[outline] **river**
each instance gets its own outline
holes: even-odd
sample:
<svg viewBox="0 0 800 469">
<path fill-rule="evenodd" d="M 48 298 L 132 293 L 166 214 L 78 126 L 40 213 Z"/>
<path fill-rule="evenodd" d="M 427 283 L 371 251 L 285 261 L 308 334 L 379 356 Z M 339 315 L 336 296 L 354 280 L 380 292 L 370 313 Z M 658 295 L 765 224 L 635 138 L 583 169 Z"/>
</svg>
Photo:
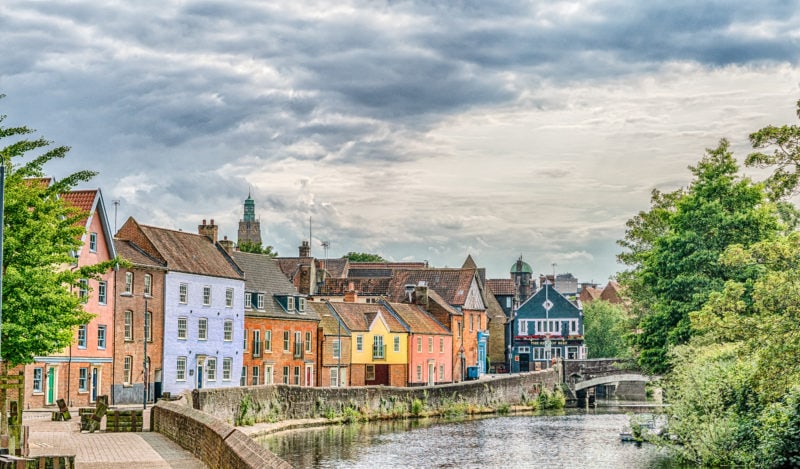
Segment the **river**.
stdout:
<svg viewBox="0 0 800 469">
<path fill-rule="evenodd" d="M 428 467 L 460 468 L 497 467 L 604 468 L 661 468 L 676 467 L 665 452 L 649 444 L 638 445 L 620 442 L 619 431 L 629 421 L 629 417 L 619 411 L 598 410 L 582 411 L 572 409 L 554 414 L 531 414 L 497 417 L 468 418 L 455 421 L 439 419 L 419 419 L 330 426 L 321 428 L 296 430 L 259 438 L 259 442 L 296 467 L 330 468 L 335 467 L 359 468 Z"/>
</svg>

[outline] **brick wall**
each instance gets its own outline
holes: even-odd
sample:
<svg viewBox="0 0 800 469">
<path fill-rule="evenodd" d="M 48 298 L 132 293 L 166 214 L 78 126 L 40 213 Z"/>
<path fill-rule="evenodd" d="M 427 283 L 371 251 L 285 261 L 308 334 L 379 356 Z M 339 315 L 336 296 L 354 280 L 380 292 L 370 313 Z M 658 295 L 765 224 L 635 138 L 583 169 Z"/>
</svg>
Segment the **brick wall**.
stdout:
<svg viewBox="0 0 800 469">
<path fill-rule="evenodd" d="M 389 386 L 401 387 L 406 386 L 407 382 L 407 364 L 393 364 L 389 366 Z"/>
<path fill-rule="evenodd" d="M 490 379 L 427 387 L 402 387 L 374 386 L 335 388 L 314 388 L 279 385 L 194 390 L 192 394 L 193 407 L 231 424 L 247 394 L 254 405 L 250 405 L 250 415 L 258 422 L 319 417 L 331 409 L 339 412 L 350 406 L 377 412 L 389 402 L 405 402 L 410 404 L 415 398 L 424 400 L 429 408 L 435 409 L 452 401 L 454 397 L 471 404 L 490 407 L 505 403 L 518 404 L 525 398 L 533 397 L 541 388 L 553 389 L 560 381 L 559 369 L 500 376 Z"/>
<path fill-rule="evenodd" d="M 222 469 L 233 468 L 291 468 L 290 464 L 278 457 L 232 426 L 209 415 L 180 404 L 161 401 L 151 409 L 151 431 L 159 432 L 189 451 L 209 467 Z"/>
</svg>

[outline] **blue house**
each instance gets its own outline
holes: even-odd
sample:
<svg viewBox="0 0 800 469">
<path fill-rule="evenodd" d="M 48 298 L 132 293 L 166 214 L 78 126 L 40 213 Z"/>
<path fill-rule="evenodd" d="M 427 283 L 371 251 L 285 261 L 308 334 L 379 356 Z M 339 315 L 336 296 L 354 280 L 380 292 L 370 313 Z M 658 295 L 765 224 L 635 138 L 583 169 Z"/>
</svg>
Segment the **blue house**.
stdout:
<svg viewBox="0 0 800 469">
<path fill-rule="evenodd" d="M 583 312 L 579 301 L 571 301 L 561 294 L 548 282 L 518 308 L 512 324 L 513 337 L 512 358 L 512 371 L 530 371 L 549 367 L 555 358 L 574 359 L 582 359 L 586 357 L 584 338 Z"/>
</svg>

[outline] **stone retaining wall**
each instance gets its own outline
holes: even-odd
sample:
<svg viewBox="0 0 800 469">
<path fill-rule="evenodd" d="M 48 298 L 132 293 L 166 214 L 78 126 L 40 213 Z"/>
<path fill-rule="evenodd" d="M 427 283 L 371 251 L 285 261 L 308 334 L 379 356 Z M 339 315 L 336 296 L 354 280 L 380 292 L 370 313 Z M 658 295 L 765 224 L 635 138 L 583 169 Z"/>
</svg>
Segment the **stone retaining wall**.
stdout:
<svg viewBox="0 0 800 469">
<path fill-rule="evenodd" d="M 194 408 L 230 424 L 242 422 L 253 423 L 321 417 L 331 412 L 340 413 L 347 407 L 372 413 L 390 413 L 395 409 L 406 407 L 407 412 L 414 399 L 423 400 L 427 409 L 434 410 L 457 402 L 476 406 L 493 408 L 503 404 L 516 405 L 535 397 L 542 388 L 553 390 L 561 381 L 558 367 L 542 371 L 499 376 L 454 384 L 429 387 L 398 387 L 372 386 L 337 388 L 304 387 L 284 385 L 270 385 L 194 390 L 192 394 L 192 404 Z"/>
<path fill-rule="evenodd" d="M 209 467 L 222 469 L 233 468 L 291 468 L 291 465 L 258 444 L 246 435 L 229 424 L 207 414 L 175 402 L 161 401 L 151 409 L 151 431 L 159 432 L 189 451 Z"/>
</svg>

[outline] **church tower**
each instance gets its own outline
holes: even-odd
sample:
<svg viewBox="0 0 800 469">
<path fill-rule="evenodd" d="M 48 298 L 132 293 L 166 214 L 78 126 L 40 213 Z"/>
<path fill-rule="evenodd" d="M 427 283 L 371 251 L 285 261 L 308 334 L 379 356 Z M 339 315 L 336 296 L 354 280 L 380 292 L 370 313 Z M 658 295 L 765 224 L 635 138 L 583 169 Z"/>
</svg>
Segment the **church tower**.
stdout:
<svg viewBox="0 0 800 469">
<path fill-rule="evenodd" d="M 248 242 L 260 246 L 262 245 L 260 226 L 260 221 L 255 218 L 255 204 L 249 192 L 248 196 L 244 203 L 244 214 L 239 223 L 237 244 L 240 244 L 244 242 Z"/>
</svg>

